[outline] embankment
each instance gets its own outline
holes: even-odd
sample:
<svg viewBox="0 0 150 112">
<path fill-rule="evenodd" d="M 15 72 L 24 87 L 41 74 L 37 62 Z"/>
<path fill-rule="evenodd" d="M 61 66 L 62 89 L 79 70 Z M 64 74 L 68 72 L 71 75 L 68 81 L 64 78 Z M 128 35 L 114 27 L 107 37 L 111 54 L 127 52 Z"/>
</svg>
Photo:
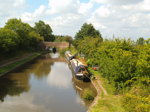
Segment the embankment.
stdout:
<svg viewBox="0 0 150 112">
<path fill-rule="evenodd" d="M 13 60 L 2 65 L 0 65 L 0 77 L 8 73 L 21 66 L 27 63 L 28 62 L 29 62 L 42 54 L 43 53 L 34 53 L 27 55 L 23 57 L 19 58 L 15 60 Z"/>
</svg>

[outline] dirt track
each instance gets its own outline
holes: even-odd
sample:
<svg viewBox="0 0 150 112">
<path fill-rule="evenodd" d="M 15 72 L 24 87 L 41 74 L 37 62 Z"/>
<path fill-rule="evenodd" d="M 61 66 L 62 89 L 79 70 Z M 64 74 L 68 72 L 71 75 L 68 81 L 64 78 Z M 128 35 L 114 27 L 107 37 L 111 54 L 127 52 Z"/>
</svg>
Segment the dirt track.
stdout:
<svg viewBox="0 0 150 112">
<path fill-rule="evenodd" d="M 97 76 L 96 79 L 92 80 L 91 81 L 94 86 L 95 87 L 97 91 L 97 95 L 94 100 L 92 104 L 90 106 L 87 112 L 90 112 L 90 109 L 98 103 L 100 97 L 99 97 L 102 91 L 104 94 L 104 95 L 108 95 L 107 91 L 105 89 L 102 85 L 100 80 Z"/>
</svg>

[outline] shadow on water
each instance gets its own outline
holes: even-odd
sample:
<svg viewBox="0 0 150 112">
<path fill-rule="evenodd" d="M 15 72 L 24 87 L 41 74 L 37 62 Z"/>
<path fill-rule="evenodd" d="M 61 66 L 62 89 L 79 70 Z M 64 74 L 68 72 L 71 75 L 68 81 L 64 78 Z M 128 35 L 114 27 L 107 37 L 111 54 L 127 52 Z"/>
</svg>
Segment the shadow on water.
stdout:
<svg viewBox="0 0 150 112">
<path fill-rule="evenodd" d="M 77 80 L 74 76 L 71 71 L 68 67 L 68 64 L 66 60 L 57 53 L 53 54 L 53 53 L 49 54 L 46 54 L 17 69 L 14 71 L 0 78 L 0 112 L 4 112 L 8 111 L 15 112 L 27 112 L 77 112 L 85 112 L 90 104 L 91 102 L 86 101 L 82 99 L 82 94 L 84 89 L 89 88 L 95 91 L 94 88 L 90 82 L 85 83 L 85 82 Z"/>
</svg>

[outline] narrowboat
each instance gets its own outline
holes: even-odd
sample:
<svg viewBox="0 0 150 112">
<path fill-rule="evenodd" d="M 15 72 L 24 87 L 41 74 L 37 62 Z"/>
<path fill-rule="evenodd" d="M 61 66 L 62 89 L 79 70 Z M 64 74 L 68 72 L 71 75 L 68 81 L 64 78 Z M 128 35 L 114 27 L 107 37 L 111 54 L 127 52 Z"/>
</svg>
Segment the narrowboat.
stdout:
<svg viewBox="0 0 150 112">
<path fill-rule="evenodd" d="M 72 59 L 71 61 L 70 59 L 70 63 L 73 71 L 77 79 L 83 80 L 89 78 L 88 75 L 88 73 L 86 68 L 82 62 L 81 62 L 77 59 Z"/>
</svg>

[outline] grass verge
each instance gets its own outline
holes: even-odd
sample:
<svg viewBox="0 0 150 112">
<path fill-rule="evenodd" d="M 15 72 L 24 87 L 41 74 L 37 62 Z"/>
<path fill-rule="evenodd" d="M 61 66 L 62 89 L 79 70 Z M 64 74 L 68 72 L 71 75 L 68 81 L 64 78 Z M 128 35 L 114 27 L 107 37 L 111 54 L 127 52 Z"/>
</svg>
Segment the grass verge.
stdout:
<svg viewBox="0 0 150 112">
<path fill-rule="evenodd" d="M 96 78 L 96 80 L 100 80 L 102 85 L 106 90 L 108 94 L 109 95 L 104 95 L 104 94 L 102 91 L 98 97 L 98 102 L 96 103 L 97 104 L 91 107 L 89 112 L 125 112 L 121 104 L 122 104 L 121 102 L 122 96 L 120 95 L 114 95 L 114 90 L 115 90 L 112 84 L 109 84 L 107 80 L 101 76 L 99 72 L 97 71 L 93 71 L 95 70 L 90 69 L 90 71 Z"/>
</svg>

